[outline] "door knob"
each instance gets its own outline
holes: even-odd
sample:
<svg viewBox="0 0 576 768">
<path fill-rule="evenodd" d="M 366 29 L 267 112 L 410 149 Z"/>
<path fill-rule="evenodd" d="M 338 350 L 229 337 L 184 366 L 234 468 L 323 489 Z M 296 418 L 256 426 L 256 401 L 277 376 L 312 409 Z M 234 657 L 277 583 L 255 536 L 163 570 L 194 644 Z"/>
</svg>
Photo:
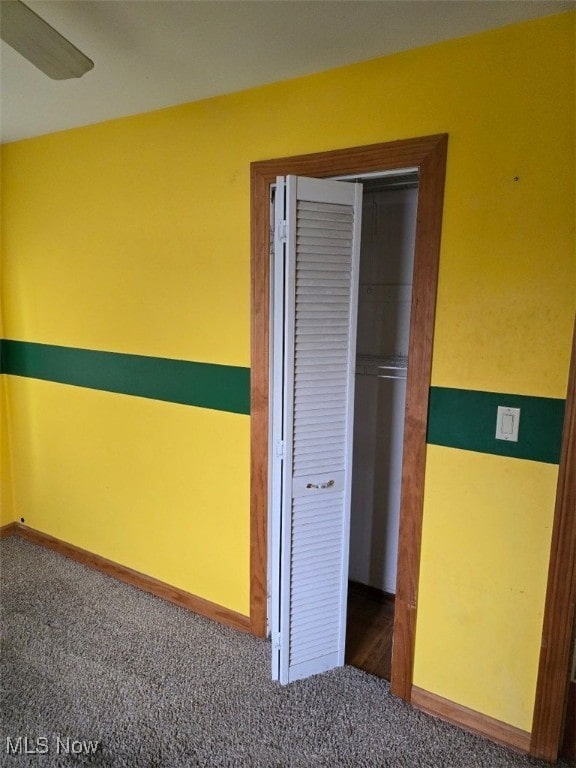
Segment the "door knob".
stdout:
<svg viewBox="0 0 576 768">
<path fill-rule="evenodd" d="M 325 489 L 334 486 L 335 482 L 334 480 L 327 481 L 329 482 L 314 484 L 316 483 L 308 483 L 306 486 L 307 489 Z"/>
</svg>

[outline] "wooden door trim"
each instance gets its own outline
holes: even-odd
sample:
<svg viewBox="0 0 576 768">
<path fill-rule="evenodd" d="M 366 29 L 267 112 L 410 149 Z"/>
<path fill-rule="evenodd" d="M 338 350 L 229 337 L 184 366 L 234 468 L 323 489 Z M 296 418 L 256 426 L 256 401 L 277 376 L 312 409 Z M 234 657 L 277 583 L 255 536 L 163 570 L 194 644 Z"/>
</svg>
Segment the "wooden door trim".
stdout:
<svg viewBox="0 0 576 768">
<path fill-rule="evenodd" d="M 447 145 L 447 134 L 437 135 L 251 163 L 251 503 L 250 610 L 251 629 L 258 637 L 266 634 L 267 576 L 268 428 L 270 268 L 270 228 L 269 189 L 276 176 L 294 174 L 321 178 L 418 167 L 419 185 L 411 314 L 400 520 L 398 569 L 391 687 L 394 694 L 408 700 L 411 694 L 424 487 L 428 406 Z"/>
<path fill-rule="evenodd" d="M 556 761 L 561 738 L 569 683 L 569 672 L 576 599 L 576 325 L 575 321 L 558 479 L 542 638 L 530 751 L 533 756 L 552 762 Z"/>
</svg>

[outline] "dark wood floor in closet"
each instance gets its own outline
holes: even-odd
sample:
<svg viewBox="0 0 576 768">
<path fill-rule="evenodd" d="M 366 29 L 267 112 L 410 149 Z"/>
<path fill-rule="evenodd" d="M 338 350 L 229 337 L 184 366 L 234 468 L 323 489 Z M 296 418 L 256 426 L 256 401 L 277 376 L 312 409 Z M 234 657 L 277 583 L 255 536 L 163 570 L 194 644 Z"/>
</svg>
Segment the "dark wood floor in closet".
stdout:
<svg viewBox="0 0 576 768">
<path fill-rule="evenodd" d="M 346 663 L 390 681 L 393 624 L 394 614 L 394 596 L 354 582 L 350 582 L 348 592 L 347 634 L 346 641 Z"/>
</svg>

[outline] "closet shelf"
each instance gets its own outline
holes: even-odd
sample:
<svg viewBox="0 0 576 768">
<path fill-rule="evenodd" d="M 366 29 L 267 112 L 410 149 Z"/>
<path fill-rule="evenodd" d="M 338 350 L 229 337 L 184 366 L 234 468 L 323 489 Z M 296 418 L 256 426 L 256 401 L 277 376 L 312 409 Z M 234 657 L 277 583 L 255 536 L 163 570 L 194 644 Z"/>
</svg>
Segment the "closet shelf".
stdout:
<svg viewBox="0 0 576 768">
<path fill-rule="evenodd" d="M 358 355 L 356 359 L 356 375 L 374 376 L 378 378 L 395 379 L 406 380 L 407 366 L 408 360 L 407 356 L 392 355 L 386 356 Z"/>
</svg>

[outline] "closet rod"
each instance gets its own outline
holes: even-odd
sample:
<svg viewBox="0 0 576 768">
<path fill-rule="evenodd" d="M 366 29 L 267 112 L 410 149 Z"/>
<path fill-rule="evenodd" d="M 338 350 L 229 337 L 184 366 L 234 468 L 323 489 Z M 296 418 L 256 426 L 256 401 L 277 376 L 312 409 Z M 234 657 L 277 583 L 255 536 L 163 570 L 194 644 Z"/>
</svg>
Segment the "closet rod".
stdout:
<svg viewBox="0 0 576 768">
<path fill-rule="evenodd" d="M 373 373 L 357 372 L 356 375 L 363 376 L 368 376 L 378 378 L 398 380 L 406 380 L 406 376 L 397 376 L 389 374 L 379 374 Z"/>
</svg>

